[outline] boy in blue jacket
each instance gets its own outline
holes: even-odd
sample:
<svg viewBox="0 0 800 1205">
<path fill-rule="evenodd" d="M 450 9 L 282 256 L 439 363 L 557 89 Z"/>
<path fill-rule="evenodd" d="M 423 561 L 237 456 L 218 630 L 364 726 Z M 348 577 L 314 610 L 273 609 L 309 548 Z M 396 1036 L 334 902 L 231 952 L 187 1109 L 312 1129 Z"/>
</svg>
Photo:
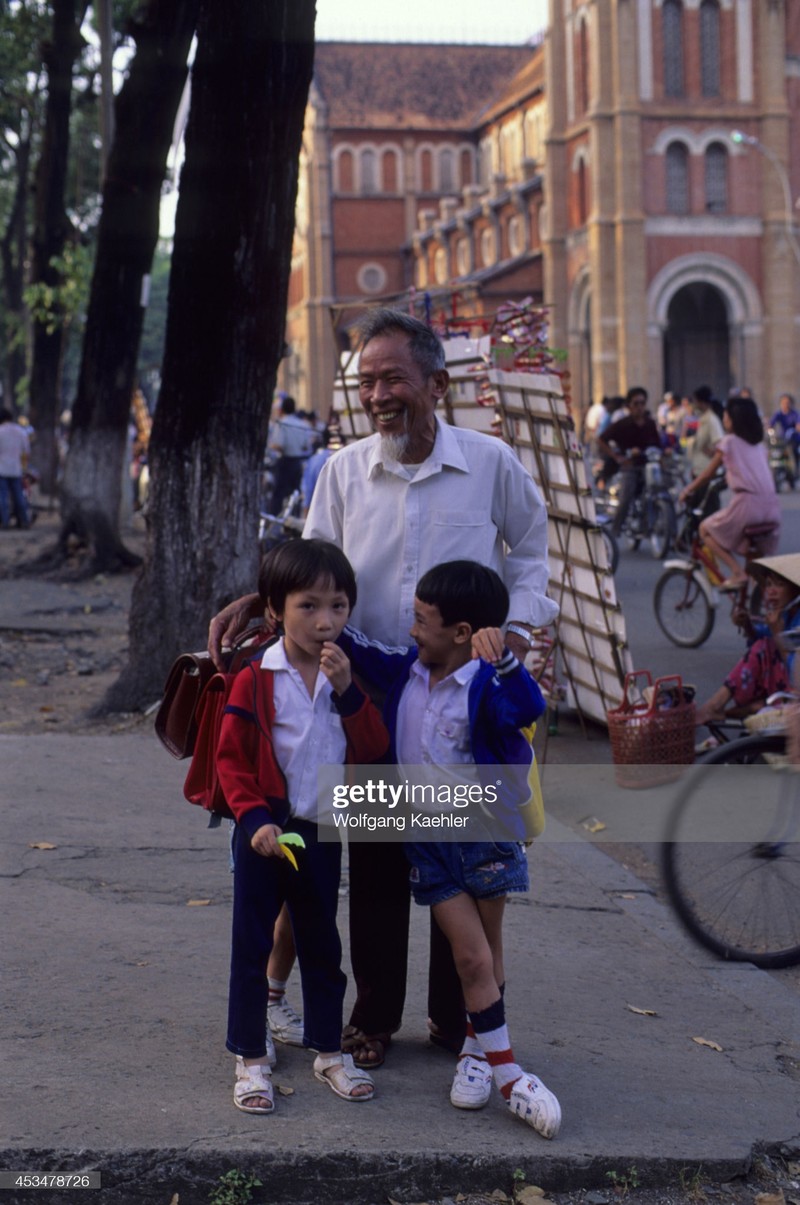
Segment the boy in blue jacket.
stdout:
<svg viewBox="0 0 800 1205">
<path fill-rule="evenodd" d="M 532 724 L 546 707 L 537 683 L 504 645 L 501 627 L 508 615 L 509 595 L 497 573 L 473 561 L 451 561 L 429 570 L 417 583 L 411 636 L 416 645 L 408 650 L 392 649 L 370 642 L 349 627 L 322 651 L 321 666 L 329 674 L 346 654 L 357 671 L 388 691 L 384 716 L 392 741 L 392 755 L 400 766 L 477 764 L 519 769 L 531 766 L 532 747 L 520 730 Z M 452 949 L 467 1008 L 467 1034 L 449 1097 L 455 1108 L 476 1109 L 488 1104 L 493 1079 L 512 1112 L 548 1139 L 557 1135 L 562 1115 L 556 1098 L 537 1077 L 525 1072 L 515 1061 L 505 1019 L 502 920 L 507 893 L 528 890 L 528 870 L 522 842 L 488 842 L 421 842 L 406 844 L 415 902 L 430 906 Z M 500 801 L 507 814 L 527 801 L 519 797 Z M 527 776 L 510 774 L 517 784 Z"/>
</svg>

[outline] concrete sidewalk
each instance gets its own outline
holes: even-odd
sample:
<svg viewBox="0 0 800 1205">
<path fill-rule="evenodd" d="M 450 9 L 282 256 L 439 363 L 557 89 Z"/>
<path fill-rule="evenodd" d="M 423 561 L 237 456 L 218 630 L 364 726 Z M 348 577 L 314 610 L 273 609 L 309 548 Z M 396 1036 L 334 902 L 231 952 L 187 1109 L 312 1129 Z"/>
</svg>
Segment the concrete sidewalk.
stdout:
<svg viewBox="0 0 800 1205">
<path fill-rule="evenodd" d="M 721 964 L 686 940 L 669 914 L 628 870 L 583 840 L 558 841 L 558 821 L 550 819 L 547 840 L 530 850 L 533 889 L 529 897 L 513 897 L 507 911 L 508 1012 L 517 1058 L 558 1094 L 565 1115 L 561 1134 L 550 1144 L 510 1116 L 498 1096 L 479 1114 L 455 1111 L 447 1100 L 454 1060 L 426 1043 L 427 913 L 415 908 L 406 1022 L 379 1072 L 375 1102 L 353 1110 L 313 1079 L 309 1052 L 281 1046 L 274 1082 L 287 1089 L 270 1118 L 248 1117 L 232 1107 L 233 1059 L 224 1049 L 231 888 L 226 829 L 208 831 L 204 816 L 181 800 L 185 764 L 172 761 L 149 734 L 87 737 L 0 737 L 4 784 L 2 870 L 4 1021 L 0 1168 L 22 1172 L 100 1170 L 104 1187 L 87 1199 L 106 1205 L 205 1201 L 220 1174 L 235 1167 L 262 1180 L 257 1202 L 419 1201 L 426 1197 L 510 1186 L 515 1168 L 549 1191 L 606 1183 L 605 1172 L 637 1168 L 641 1183 L 702 1164 L 705 1175 L 729 1175 L 745 1169 L 755 1146 L 800 1143 L 800 999 L 776 977 L 746 966 Z M 75 1191 L 38 1192 L 37 1200 L 73 1202 Z M 2 1201 L 31 1200 L 31 1194 L 8 1191 Z M 346 933 L 346 888 L 343 883 L 342 926 Z"/>
</svg>

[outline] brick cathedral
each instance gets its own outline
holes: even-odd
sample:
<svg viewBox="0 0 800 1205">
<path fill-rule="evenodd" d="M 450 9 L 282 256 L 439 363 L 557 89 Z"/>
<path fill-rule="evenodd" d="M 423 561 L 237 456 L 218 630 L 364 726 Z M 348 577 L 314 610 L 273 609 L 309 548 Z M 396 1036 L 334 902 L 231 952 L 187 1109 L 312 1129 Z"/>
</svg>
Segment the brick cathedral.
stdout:
<svg viewBox="0 0 800 1205">
<path fill-rule="evenodd" d="M 800 0 L 550 0 L 548 27 L 536 44 L 517 47 L 405 44 L 319 43 L 306 118 L 282 385 L 305 406 L 326 412 L 339 351 L 349 344 L 348 330 L 363 305 L 415 290 L 433 312 L 491 314 L 501 302 L 530 296 L 551 307 L 551 345 L 566 348 L 577 405 L 643 382 L 655 398 L 667 388 L 681 393 L 707 382 L 722 397 L 732 386 L 747 385 L 768 411 L 782 391 L 800 391 L 800 253 L 795 204 L 800 187 Z"/>
</svg>

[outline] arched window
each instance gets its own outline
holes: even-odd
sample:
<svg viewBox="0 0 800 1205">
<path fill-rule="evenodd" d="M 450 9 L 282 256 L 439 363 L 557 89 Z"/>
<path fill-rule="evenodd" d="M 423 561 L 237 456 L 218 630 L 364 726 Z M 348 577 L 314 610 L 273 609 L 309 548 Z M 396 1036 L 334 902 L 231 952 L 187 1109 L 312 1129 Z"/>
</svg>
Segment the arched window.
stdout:
<svg viewBox="0 0 800 1205">
<path fill-rule="evenodd" d="M 703 96 L 716 97 L 720 95 L 720 13 L 718 0 L 702 0 L 700 8 L 701 70 L 701 87 Z"/>
<path fill-rule="evenodd" d="M 423 149 L 420 155 L 420 191 L 427 193 L 433 191 L 433 165 L 432 152 L 428 149 Z"/>
<path fill-rule="evenodd" d="M 397 193 L 399 190 L 398 179 L 398 163 L 397 156 L 393 150 L 387 150 L 382 153 L 381 161 L 383 185 L 384 191 L 391 193 Z"/>
<path fill-rule="evenodd" d="M 457 188 L 457 183 L 455 179 L 455 158 L 452 149 L 445 148 L 440 152 L 439 159 L 439 184 L 441 192 L 454 192 Z"/>
<path fill-rule="evenodd" d="M 338 191 L 342 193 L 350 193 L 354 191 L 354 158 L 351 151 L 345 150 L 340 153 L 337 160 L 338 172 Z"/>
<path fill-rule="evenodd" d="M 689 166 L 688 151 L 685 145 L 679 142 L 673 142 L 666 149 L 666 201 L 667 211 L 672 214 L 687 214 L 689 210 Z"/>
<path fill-rule="evenodd" d="M 363 149 L 360 157 L 361 179 L 361 192 L 364 194 L 372 194 L 378 191 L 377 172 L 377 162 L 375 152 L 370 149 Z"/>
<path fill-rule="evenodd" d="M 727 169 L 728 157 L 726 148 L 722 143 L 716 142 L 708 146 L 705 156 L 705 203 L 706 211 L 710 213 L 724 213 L 728 209 L 727 186 Z"/>
<path fill-rule="evenodd" d="M 578 164 L 577 173 L 577 220 L 579 225 L 584 226 L 586 223 L 588 215 L 588 175 L 585 161 L 582 157 Z"/>
<path fill-rule="evenodd" d="M 683 8 L 681 0 L 664 0 L 662 10 L 664 88 L 666 97 L 682 97 L 684 93 L 683 36 Z"/>
</svg>

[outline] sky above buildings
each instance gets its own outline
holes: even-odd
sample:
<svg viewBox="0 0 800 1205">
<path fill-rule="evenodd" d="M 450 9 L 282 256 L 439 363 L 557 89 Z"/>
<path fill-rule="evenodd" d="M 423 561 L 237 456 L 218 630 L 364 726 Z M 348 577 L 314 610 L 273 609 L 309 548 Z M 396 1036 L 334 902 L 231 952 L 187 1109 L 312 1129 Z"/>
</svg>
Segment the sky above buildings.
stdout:
<svg viewBox="0 0 800 1205">
<path fill-rule="evenodd" d="M 492 4 L 484 0 L 405 0 L 399 5 L 379 0 L 368 3 L 363 0 L 317 0 L 316 34 L 317 40 L 431 42 L 521 44 L 545 28 L 547 17 L 547 0 L 512 0 L 508 3 Z"/>
</svg>

